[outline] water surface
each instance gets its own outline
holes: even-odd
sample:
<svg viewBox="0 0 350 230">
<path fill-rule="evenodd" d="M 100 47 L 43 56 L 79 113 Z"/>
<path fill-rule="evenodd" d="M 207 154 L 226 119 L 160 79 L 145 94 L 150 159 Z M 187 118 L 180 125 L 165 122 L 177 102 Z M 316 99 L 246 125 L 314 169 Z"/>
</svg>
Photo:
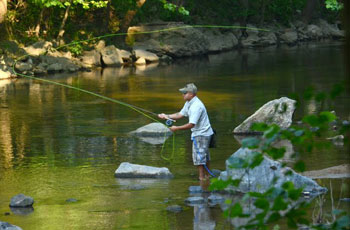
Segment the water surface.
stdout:
<svg viewBox="0 0 350 230">
<path fill-rule="evenodd" d="M 196 208 L 185 206 L 183 202 L 189 195 L 187 187 L 198 184 L 196 167 L 192 166 L 190 133 L 186 130 L 175 134 L 175 156 L 168 162 L 160 156 L 161 145 L 153 145 L 128 135 L 128 133 L 152 121 L 128 108 L 81 92 L 27 79 L 19 79 L 14 81 L 0 81 L 0 220 L 9 222 L 27 230 L 56 229 L 197 229 L 202 223 L 206 228 L 217 229 L 229 228 L 219 206 Z M 180 110 L 184 102 L 177 89 L 192 81 L 199 87 L 198 96 L 206 105 L 212 124 L 218 132 L 218 148 L 211 150 L 212 168 L 224 170 L 226 159 L 241 146 L 232 135 L 232 130 L 265 103 L 271 100 L 292 94 L 302 94 L 311 84 L 318 91 L 329 91 L 333 85 L 345 80 L 345 68 L 343 64 L 343 48 L 341 44 L 320 44 L 271 49 L 235 51 L 198 58 L 185 59 L 170 65 L 141 68 L 112 68 L 68 75 L 53 75 L 50 79 L 72 85 L 135 105 L 157 113 L 172 113 Z M 346 208 L 346 203 L 338 201 L 343 197 L 350 197 L 349 179 L 324 179 L 317 182 L 333 191 L 324 196 L 325 200 L 321 199 L 313 201 L 309 217 L 315 220 L 318 209 L 329 214 L 333 208 Z M 131 180 L 114 178 L 114 172 L 122 161 L 169 168 L 176 177 L 171 180 Z M 302 157 L 310 171 L 350 162 L 349 146 L 320 150 Z M 19 215 L 12 212 L 8 206 L 10 199 L 20 192 L 35 198 L 34 211 L 26 215 Z M 349 108 L 350 96 L 344 93 L 333 102 L 326 102 L 325 109 L 335 110 L 341 120 L 350 120 Z M 294 121 L 298 121 L 303 115 L 315 112 L 320 107 L 315 101 L 301 103 L 294 115 Z M 184 206 L 184 211 L 178 214 L 168 213 L 166 207 L 173 204 Z M 170 139 L 165 146 L 165 157 L 170 157 L 172 150 Z M 146 189 L 134 190 L 129 187 L 135 184 L 144 185 Z M 76 203 L 65 202 L 70 198 L 78 199 Z M 323 219 L 331 218 L 324 214 Z M 177 124 L 185 124 L 185 120 Z"/>
</svg>

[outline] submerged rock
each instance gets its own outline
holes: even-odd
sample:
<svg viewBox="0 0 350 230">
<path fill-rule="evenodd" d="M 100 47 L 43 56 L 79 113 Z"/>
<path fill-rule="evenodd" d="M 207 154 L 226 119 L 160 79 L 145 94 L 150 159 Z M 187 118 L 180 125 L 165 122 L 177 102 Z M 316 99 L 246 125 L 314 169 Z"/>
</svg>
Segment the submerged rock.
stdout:
<svg viewBox="0 0 350 230">
<path fill-rule="evenodd" d="M 190 186 L 189 189 L 189 193 L 203 193 L 204 192 L 201 186 Z"/>
<path fill-rule="evenodd" d="M 290 99 L 286 97 L 281 97 L 283 98 L 273 100 L 265 104 L 252 115 L 249 117 L 238 126 L 234 129 L 233 134 L 247 134 L 252 133 L 251 127 L 254 123 L 258 123 L 263 122 L 267 124 L 275 124 L 279 126 L 283 129 L 287 128 L 291 125 L 292 121 L 292 117 L 295 110 L 295 100 Z"/>
<path fill-rule="evenodd" d="M 19 227 L 6 222 L 4 222 L 0 221 L 0 229 L 3 230 L 21 230 L 23 229 Z"/>
<path fill-rule="evenodd" d="M 188 197 L 185 201 L 185 203 L 190 205 L 201 204 L 205 203 L 205 199 L 202 197 Z"/>
<path fill-rule="evenodd" d="M 136 184 L 135 185 L 131 185 L 126 188 L 126 189 L 131 190 L 142 190 L 146 189 L 146 187 L 142 185 Z"/>
<path fill-rule="evenodd" d="M 33 198 L 29 197 L 30 196 L 26 196 L 23 194 L 19 194 L 11 198 L 10 205 L 8 206 L 13 207 L 30 207 L 32 206 L 34 202 Z"/>
<path fill-rule="evenodd" d="M 65 201 L 68 203 L 74 203 L 78 202 L 78 200 L 74 198 L 70 198 Z"/>
<path fill-rule="evenodd" d="M 241 179 L 241 182 L 237 188 L 228 188 L 229 191 L 233 190 L 237 190 L 244 193 L 252 191 L 262 193 L 266 191 L 271 187 L 281 187 L 284 182 L 291 181 L 296 188 L 303 188 L 303 191 L 308 192 L 313 196 L 327 192 L 327 189 L 319 185 L 311 179 L 295 172 L 290 167 L 283 167 L 280 162 L 272 160 L 265 156 L 260 165 L 252 169 L 244 168 L 241 167 L 244 161 L 252 161 L 256 153 L 253 151 L 246 148 L 241 148 L 233 154 L 226 162 L 226 171 L 221 173 L 220 178 L 226 180 L 230 178 L 234 180 L 237 179 Z M 231 167 L 235 165 L 235 168 Z"/>
<path fill-rule="evenodd" d="M 126 162 L 122 162 L 124 163 L 121 163 L 117 170 L 115 172 L 115 177 L 120 178 L 172 178 L 173 176 L 169 169 L 164 167 L 161 168 L 142 165 L 133 164 Z"/>
<path fill-rule="evenodd" d="M 183 208 L 181 206 L 177 205 L 170 205 L 172 206 L 168 206 L 166 209 L 167 211 L 177 213 L 183 211 Z"/>
<path fill-rule="evenodd" d="M 224 202 L 226 199 L 226 198 L 220 195 L 212 194 L 208 197 L 209 204 L 210 203 L 212 205 L 220 204 Z"/>
</svg>

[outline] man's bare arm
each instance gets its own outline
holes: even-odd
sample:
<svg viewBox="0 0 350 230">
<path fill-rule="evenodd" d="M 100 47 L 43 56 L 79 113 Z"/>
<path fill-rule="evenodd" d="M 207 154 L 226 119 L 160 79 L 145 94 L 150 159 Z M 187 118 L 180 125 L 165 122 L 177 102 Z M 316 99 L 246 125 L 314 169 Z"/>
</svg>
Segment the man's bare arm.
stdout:
<svg viewBox="0 0 350 230">
<path fill-rule="evenodd" d="M 170 129 L 173 133 L 174 132 L 178 130 L 185 130 L 193 128 L 195 125 L 191 123 L 187 123 L 187 124 L 180 126 L 171 126 Z"/>
<path fill-rule="evenodd" d="M 167 114 L 163 114 L 165 113 L 158 114 L 158 117 L 162 119 L 170 119 L 177 120 L 183 118 L 184 116 L 178 112 L 179 113 Z"/>
</svg>

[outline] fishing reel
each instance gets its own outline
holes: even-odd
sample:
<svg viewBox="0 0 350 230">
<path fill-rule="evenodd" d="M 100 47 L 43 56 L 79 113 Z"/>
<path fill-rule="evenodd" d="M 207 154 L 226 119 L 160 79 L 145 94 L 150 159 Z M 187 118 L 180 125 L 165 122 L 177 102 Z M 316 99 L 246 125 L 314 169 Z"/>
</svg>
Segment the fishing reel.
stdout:
<svg viewBox="0 0 350 230">
<path fill-rule="evenodd" d="M 169 118 L 169 119 L 166 120 L 165 124 L 170 127 L 170 125 L 171 127 L 173 123 L 177 121 L 174 120 Z"/>
</svg>

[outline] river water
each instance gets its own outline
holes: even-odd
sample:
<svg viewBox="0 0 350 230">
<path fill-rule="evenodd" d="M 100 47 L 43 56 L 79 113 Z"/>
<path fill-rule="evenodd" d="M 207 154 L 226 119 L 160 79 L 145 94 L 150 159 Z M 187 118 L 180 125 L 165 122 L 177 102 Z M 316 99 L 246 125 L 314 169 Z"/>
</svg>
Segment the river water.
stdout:
<svg viewBox="0 0 350 230">
<path fill-rule="evenodd" d="M 190 131 L 181 131 L 175 134 L 175 154 L 169 162 L 161 157 L 161 145 L 154 145 L 128 135 L 132 131 L 151 122 L 151 120 L 127 108 L 81 92 L 27 79 L 20 79 L 13 81 L 0 81 L 0 220 L 12 223 L 26 230 L 91 229 L 228 229 L 229 225 L 225 219 L 219 206 L 209 207 L 192 207 L 184 205 L 184 200 L 189 196 L 188 186 L 199 185 L 196 167 L 192 166 Z M 346 77 L 343 61 L 343 48 L 341 44 L 311 44 L 298 47 L 269 48 L 258 50 L 235 51 L 198 58 L 185 59 L 170 65 L 141 68 L 110 68 L 77 74 L 49 76 L 51 80 L 75 86 L 156 112 L 170 113 L 180 111 L 184 102 L 177 89 L 192 81 L 199 87 L 198 96 L 206 105 L 212 124 L 218 132 L 218 148 L 211 150 L 212 168 L 224 170 L 226 159 L 241 146 L 231 133 L 234 128 L 268 101 L 292 94 L 302 94 L 311 84 L 316 90 L 329 92 L 332 86 L 343 81 Z M 331 209 L 340 208 L 347 209 L 348 204 L 339 199 L 350 196 L 349 179 L 324 179 L 316 181 L 331 191 L 324 196 L 313 201 L 309 214 L 310 221 L 320 215 L 325 220 L 331 220 Z M 113 174 L 121 162 L 127 162 L 169 168 L 175 177 L 170 180 L 140 180 L 116 179 Z M 350 162 L 349 146 L 320 150 L 302 157 L 308 170 L 317 170 Z M 350 120 L 349 108 L 350 102 L 350 93 L 344 93 L 334 101 L 325 103 L 324 109 L 334 110 L 341 120 Z M 33 197 L 35 201 L 34 209 L 20 213 L 9 208 L 10 198 L 20 193 Z M 316 101 L 301 102 L 294 115 L 294 122 L 298 121 L 303 115 L 315 112 L 320 108 Z M 166 207 L 175 204 L 181 205 L 185 209 L 178 214 L 166 212 Z M 165 147 L 164 157 L 170 157 L 172 149 L 171 137 Z M 142 185 L 144 189 L 135 189 L 132 185 Z M 78 202 L 66 202 L 72 197 Z M 177 124 L 185 124 L 185 120 Z"/>
</svg>

